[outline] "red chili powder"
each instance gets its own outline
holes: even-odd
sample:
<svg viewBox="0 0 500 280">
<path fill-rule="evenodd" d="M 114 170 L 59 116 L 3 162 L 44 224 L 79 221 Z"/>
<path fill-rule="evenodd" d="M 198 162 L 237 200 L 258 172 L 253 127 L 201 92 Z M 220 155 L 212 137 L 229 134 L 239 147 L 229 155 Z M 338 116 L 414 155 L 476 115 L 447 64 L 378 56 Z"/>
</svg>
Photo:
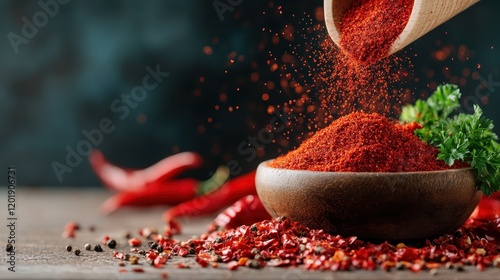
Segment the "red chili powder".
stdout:
<svg viewBox="0 0 500 280">
<path fill-rule="evenodd" d="M 453 168 L 465 167 L 461 162 L 450 167 L 443 161 L 436 159 L 439 150 L 421 141 L 418 137 L 414 135 L 412 130 L 401 125 L 390 121 L 386 118 L 375 113 L 369 114 L 356 112 L 338 119 L 327 127 L 319 131 L 309 139 L 302 143 L 298 149 L 278 158 L 271 163 L 271 167 L 288 169 L 318 171 L 357 172 L 407 172 L 441 170 Z"/>
<path fill-rule="evenodd" d="M 318 97 L 321 101 L 321 108 L 335 116 L 341 116 L 355 111 L 372 112 L 395 116 L 399 115 L 402 104 L 408 101 L 412 94 L 410 90 L 404 88 L 405 83 L 411 78 L 412 70 L 412 65 L 408 58 L 393 56 L 383 59 L 371 65 L 359 64 L 341 51 L 330 41 L 326 41 L 321 45 L 322 49 L 317 51 L 318 64 L 316 69 L 317 75 L 315 79 Z"/>
<path fill-rule="evenodd" d="M 379 60 L 387 55 L 391 46 L 404 29 L 408 22 L 413 8 L 413 0 L 353 0 L 351 5 L 342 18 L 340 24 L 341 35 L 339 44 L 344 51 L 348 53 L 351 58 L 366 64 L 371 64 Z"/>
<path fill-rule="evenodd" d="M 413 0 L 354 0 L 342 18 L 340 28 L 341 34 L 339 43 L 342 51 L 329 40 L 322 44 L 314 59 L 319 70 L 319 74 L 316 80 L 321 87 L 317 91 L 322 101 L 321 108 L 328 111 L 333 115 L 344 115 L 355 111 L 374 112 L 397 115 L 403 102 L 412 93 L 402 88 L 410 75 L 412 66 L 408 57 L 391 56 L 385 59 L 392 44 L 403 30 L 407 23 L 413 8 Z"/>
</svg>

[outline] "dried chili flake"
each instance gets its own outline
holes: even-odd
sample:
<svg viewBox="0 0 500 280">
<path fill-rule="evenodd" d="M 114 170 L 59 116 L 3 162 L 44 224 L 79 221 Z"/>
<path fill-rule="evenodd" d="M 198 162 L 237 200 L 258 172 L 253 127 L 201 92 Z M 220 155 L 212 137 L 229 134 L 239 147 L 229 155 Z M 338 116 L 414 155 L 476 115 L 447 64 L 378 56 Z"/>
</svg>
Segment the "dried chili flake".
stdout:
<svg viewBox="0 0 500 280">
<path fill-rule="evenodd" d="M 190 268 L 190 265 L 186 263 L 180 262 L 177 266 L 179 269 Z"/>
<path fill-rule="evenodd" d="M 132 271 L 138 273 L 143 273 L 146 271 L 144 269 L 140 268 L 133 268 Z"/>
<path fill-rule="evenodd" d="M 101 242 L 102 244 L 106 245 L 107 243 L 110 239 L 109 235 L 104 235 Z"/>
<path fill-rule="evenodd" d="M 142 241 L 140 239 L 136 238 L 132 238 L 128 240 L 128 244 L 133 247 L 137 247 L 142 245 Z"/>
<path fill-rule="evenodd" d="M 233 261 L 229 262 L 227 266 L 229 270 L 234 270 L 238 269 L 238 262 L 236 261 Z"/>
<path fill-rule="evenodd" d="M 123 252 L 118 252 L 116 251 L 114 252 L 113 253 L 113 257 L 120 260 L 125 260 L 126 258 L 125 259 L 125 254 L 121 253 Z"/>
<path fill-rule="evenodd" d="M 167 256 L 163 255 L 162 256 L 158 256 L 154 259 L 153 264 L 156 268 L 164 267 L 162 266 L 167 262 L 168 258 Z"/>
</svg>

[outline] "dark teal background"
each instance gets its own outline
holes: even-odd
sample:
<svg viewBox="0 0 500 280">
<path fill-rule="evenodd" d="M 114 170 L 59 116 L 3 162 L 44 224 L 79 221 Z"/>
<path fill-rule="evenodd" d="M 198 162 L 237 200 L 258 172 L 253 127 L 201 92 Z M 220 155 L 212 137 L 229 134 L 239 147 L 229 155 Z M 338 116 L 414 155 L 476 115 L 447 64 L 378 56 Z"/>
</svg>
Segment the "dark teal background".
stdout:
<svg viewBox="0 0 500 280">
<path fill-rule="evenodd" d="M 260 161 L 274 157 L 301 142 L 292 139 L 287 147 L 269 143 L 254 161 L 247 162 L 247 156 L 239 153 L 237 147 L 250 136 L 256 136 L 272 117 L 266 112 L 269 105 L 275 106 L 296 97 L 288 93 L 280 93 L 280 76 L 270 71 L 267 62 L 270 49 L 276 54 L 292 51 L 294 45 L 303 45 L 300 27 L 296 28 L 293 41 L 282 40 L 277 44 L 271 44 L 272 35 L 262 27 L 278 31 L 288 24 L 295 26 L 309 15 L 318 23 L 314 15 L 322 5 L 322 1 L 245 1 L 225 13 L 222 22 L 211 1 L 170 0 L 166 1 L 69 1 L 25 44 L 20 44 L 17 55 L 8 38 L 10 32 L 21 34 L 22 18 L 33 19 L 33 15 L 42 9 L 36 1 L 4 1 L 0 2 L 0 141 L 0 166 L 17 165 L 19 185 L 98 185 L 85 158 L 71 173 L 64 174 L 62 183 L 58 180 L 51 165 L 55 161 L 65 163 L 66 146 L 75 147 L 84 137 L 81 131 L 97 128 L 103 118 L 110 118 L 116 126 L 114 131 L 104 136 L 99 148 L 114 162 L 120 165 L 138 168 L 145 167 L 173 153 L 191 150 L 199 152 L 206 160 L 204 167 L 193 174 L 203 179 L 210 170 L 233 159 L 241 164 L 244 172 L 256 167 Z M 422 38 L 405 50 L 413 59 L 415 81 L 409 83 L 408 88 L 424 96 L 439 83 L 463 80 L 462 90 L 472 103 L 475 89 L 482 84 L 479 77 L 493 80 L 497 84 L 479 88 L 481 95 L 490 94 L 489 98 L 482 100 L 485 114 L 500 126 L 499 107 L 500 26 L 498 20 L 500 1 L 489 0 L 479 3 Z M 146 66 L 157 66 L 171 74 L 122 120 L 109 108 L 113 101 L 142 83 Z M 451 51 L 444 60 L 437 60 L 434 53 L 444 49 Z M 278 86 L 268 91 L 263 84 L 271 80 Z M 469 50 L 468 60 L 459 60 L 460 51 Z M 268 92 L 271 98 L 267 102 L 261 99 L 262 92 Z M 256 72 L 261 78 L 253 83 L 249 77 Z M 204 54 L 204 46 L 212 47 L 212 55 Z M 228 96 L 226 102 L 219 99 L 222 91 Z M 232 52 L 237 54 L 234 64 L 229 61 Z M 238 110 L 230 112 L 231 107 L 239 106 Z M 277 11 L 281 4 L 283 15 Z"/>
</svg>

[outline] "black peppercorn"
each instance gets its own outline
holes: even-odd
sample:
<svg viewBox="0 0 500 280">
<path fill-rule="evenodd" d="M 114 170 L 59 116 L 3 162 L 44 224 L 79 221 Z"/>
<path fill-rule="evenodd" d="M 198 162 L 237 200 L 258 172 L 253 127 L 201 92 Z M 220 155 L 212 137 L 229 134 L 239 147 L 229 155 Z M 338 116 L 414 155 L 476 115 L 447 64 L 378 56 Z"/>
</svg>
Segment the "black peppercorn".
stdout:
<svg viewBox="0 0 500 280">
<path fill-rule="evenodd" d="M 69 252 L 73 251 L 72 250 L 72 246 L 68 245 L 67 247 L 66 245 L 66 250 Z"/>
<path fill-rule="evenodd" d="M 110 239 L 107 243 L 108 247 L 112 249 L 116 248 L 117 243 L 116 242 L 114 239 Z"/>
<path fill-rule="evenodd" d="M 99 245 L 101 244 L 96 244 L 94 247 L 94 251 L 99 252 L 103 252 L 103 250 L 101 246 Z"/>
<path fill-rule="evenodd" d="M 222 238 L 221 237 L 217 237 L 214 241 L 216 243 L 221 243 L 222 242 Z"/>
<path fill-rule="evenodd" d="M 261 266 L 260 262 L 254 259 L 252 260 L 248 260 L 246 264 L 249 268 L 253 268 L 257 269 L 261 268 Z"/>
<path fill-rule="evenodd" d="M 148 242 L 149 248 L 154 249 L 156 249 L 158 246 L 159 245 L 155 242 Z"/>
<path fill-rule="evenodd" d="M 256 232 L 258 229 L 256 225 L 254 223 L 250 228 L 250 229 L 252 232 Z"/>
<path fill-rule="evenodd" d="M 91 244 L 87 243 L 84 245 L 84 249 L 88 251 L 90 251 L 92 247 Z"/>
<path fill-rule="evenodd" d="M 81 252 L 80 249 L 76 249 L 74 252 L 76 256 L 79 256 Z"/>
</svg>

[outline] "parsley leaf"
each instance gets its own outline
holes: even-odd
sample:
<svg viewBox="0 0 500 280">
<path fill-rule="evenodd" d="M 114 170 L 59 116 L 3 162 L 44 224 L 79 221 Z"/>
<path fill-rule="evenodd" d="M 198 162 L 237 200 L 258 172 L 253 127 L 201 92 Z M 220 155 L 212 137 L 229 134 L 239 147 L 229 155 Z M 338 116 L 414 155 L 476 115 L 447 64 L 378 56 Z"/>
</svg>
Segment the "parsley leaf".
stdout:
<svg viewBox="0 0 500 280">
<path fill-rule="evenodd" d="M 419 100 L 413 105 L 405 106 L 399 119 L 404 122 L 417 122 L 423 125 L 422 129 L 415 130 L 415 134 L 425 142 L 439 149 L 438 159 L 445 161 L 450 167 L 457 160 L 469 163 L 477 172 L 477 178 L 481 191 L 487 195 L 500 190 L 500 146 L 497 135 L 493 131 L 493 122 L 482 115 L 483 113 L 479 106 L 474 105 L 474 114 L 459 114 L 452 117 L 448 116 L 460 106 L 459 100 L 461 95 L 457 85 L 441 85 L 426 101 Z"/>
</svg>

